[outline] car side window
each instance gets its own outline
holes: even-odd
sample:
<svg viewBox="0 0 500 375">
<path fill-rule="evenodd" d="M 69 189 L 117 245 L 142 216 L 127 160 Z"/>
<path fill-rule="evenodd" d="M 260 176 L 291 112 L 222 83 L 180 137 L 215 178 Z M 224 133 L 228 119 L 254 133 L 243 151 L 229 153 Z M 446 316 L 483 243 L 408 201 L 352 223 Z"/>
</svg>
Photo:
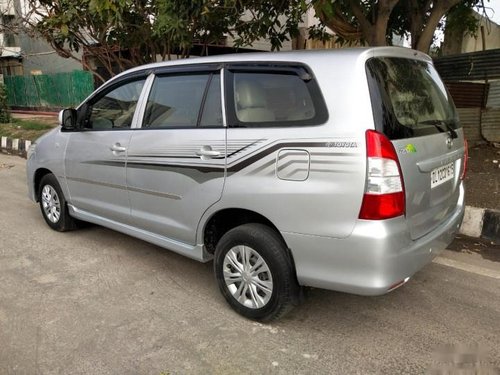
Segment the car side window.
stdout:
<svg viewBox="0 0 500 375">
<path fill-rule="evenodd" d="M 258 122 L 267 121 L 271 122 L 307 120 L 313 118 L 315 114 L 315 109 L 310 95 L 306 87 L 306 83 L 296 75 L 267 73 L 235 73 L 234 78 L 235 95 L 234 97 L 238 120 L 242 122 Z"/>
<path fill-rule="evenodd" d="M 147 102 L 144 120 L 142 128 L 176 128 L 197 127 L 200 111 L 211 75 L 210 73 L 201 73 L 199 74 L 191 74 L 160 76 L 156 77 Z M 211 116 L 207 115 L 206 122 L 213 122 L 217 120 Z"/>
<path fill-rule="evenodd" d="M 328 115 L 322 95 L 314 76 L 303 67 L 280 66 L 269 66 L 269 70 L 264 66 L 250 66 L 243 66 L 231 68 L 228 82 L 229 98 L 228 105 L 229 115 L 228 119 L 230 126 L 247 127 L 280 127 L 314 125 L 319 125 L 327 121 Z"/>
<path fill-rule="evenodd" d="M 141 79 L 130 82 L 130 81 L 112 89 L 96 100 L 92 101 L 87 113 L 88 113 L 86 121 L 84 123 L 84 127 L 88 129 L 97 130 L 126 129 L 131 127 L 132 121 L 140 94 L 145 83 L 145 79 Z"/>
</svg>

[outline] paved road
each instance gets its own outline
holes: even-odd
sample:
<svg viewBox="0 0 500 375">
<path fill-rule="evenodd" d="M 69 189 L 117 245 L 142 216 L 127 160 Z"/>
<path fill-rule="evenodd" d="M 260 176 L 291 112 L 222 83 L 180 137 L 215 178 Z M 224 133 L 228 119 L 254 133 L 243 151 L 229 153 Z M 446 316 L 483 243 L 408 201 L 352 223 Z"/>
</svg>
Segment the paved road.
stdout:
<svg viewBox="0 0 500 375">
<path fill-rule="evenodd" d="M 279 322 L 267 326 L 246 320 L 232 312 L 218 292 L 212 273 L 211 264 L 200 264 L 139 240 L 96 226 L 65 234 L 54 232 L 45 225 L 37 206 L 26 198 L 24 159 L 0 154 L 0 374 L 199 374 L 295 373 L 320 374 L 381 373 L 385 374 L 422 373 L 430 368 L 436 348 L 451 345 L 454 351 L 481 353 L 483 366 L 500 368 L 500 263 L 482 258 L 478 255 L 448 252 L 420 272 L 405 286 L 383 297 L 370 298 L 313 289 L 306 302 Z"/>
</svg>

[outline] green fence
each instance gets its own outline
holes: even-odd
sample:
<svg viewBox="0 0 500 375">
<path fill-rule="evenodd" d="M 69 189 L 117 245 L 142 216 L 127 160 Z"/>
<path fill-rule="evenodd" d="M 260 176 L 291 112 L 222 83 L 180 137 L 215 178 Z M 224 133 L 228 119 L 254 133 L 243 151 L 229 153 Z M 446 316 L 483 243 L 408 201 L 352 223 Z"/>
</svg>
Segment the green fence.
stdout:
<svg viewBox="0 0 500 375">
<path fill-rule="evenodd" d="M 61 73 L 46 75 L 16 76 L 4 76 L 4 81 L 6 86 L 9 106 L 14 107 L 45 108 L 58 108 L 75 106 L 85 99 L 94 89 L 93 78 L 91 73 L 86 71 L 74 71 L 69 73 Z"/>
</svg>

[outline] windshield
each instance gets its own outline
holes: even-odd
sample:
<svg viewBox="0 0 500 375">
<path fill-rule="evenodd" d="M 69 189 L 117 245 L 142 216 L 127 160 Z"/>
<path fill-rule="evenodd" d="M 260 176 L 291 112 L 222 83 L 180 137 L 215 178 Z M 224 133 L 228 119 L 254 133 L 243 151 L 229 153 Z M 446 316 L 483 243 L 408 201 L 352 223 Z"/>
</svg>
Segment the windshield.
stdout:
<svg viewBox="0 0 500 375">
<path fill-rule="evenodd" d="M 368 60 L 366 66 L 376 127 L 380 131 L 393 140 L 398 139 L 416 137 L 455 129 L 460 126 L 458 120 L 453 102 L 443 83 L 432 65 L 426 62 L 403 58 L 381 57 Z"/>
</svg>

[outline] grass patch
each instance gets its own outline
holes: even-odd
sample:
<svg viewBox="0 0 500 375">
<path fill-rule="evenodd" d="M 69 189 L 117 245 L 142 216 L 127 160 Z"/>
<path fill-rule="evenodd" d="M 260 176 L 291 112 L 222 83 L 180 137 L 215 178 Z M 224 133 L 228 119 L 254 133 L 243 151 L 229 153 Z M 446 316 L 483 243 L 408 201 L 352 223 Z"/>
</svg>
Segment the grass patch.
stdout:
<svg viewBox="0 0 500 375">
<path fill-rule="evenodd" d="M 0 124 L 0 136 L 5 136 L 11 138 L 15 138 L 33 141 L 45 133 L 57 126 L 53 119 L 14 119 L 9 123 L 4 124 Z"/>
<path fill-rule="evenodd" d="M 25 130 L 44 130 L 51 129 L 55 126 L 46 122 L 48 121 L 44 121 L 33 119 L 26 120 L 18 119 L 13 119 L 12 124 L 16 125 L 21 128 Z"/>
</svg>

